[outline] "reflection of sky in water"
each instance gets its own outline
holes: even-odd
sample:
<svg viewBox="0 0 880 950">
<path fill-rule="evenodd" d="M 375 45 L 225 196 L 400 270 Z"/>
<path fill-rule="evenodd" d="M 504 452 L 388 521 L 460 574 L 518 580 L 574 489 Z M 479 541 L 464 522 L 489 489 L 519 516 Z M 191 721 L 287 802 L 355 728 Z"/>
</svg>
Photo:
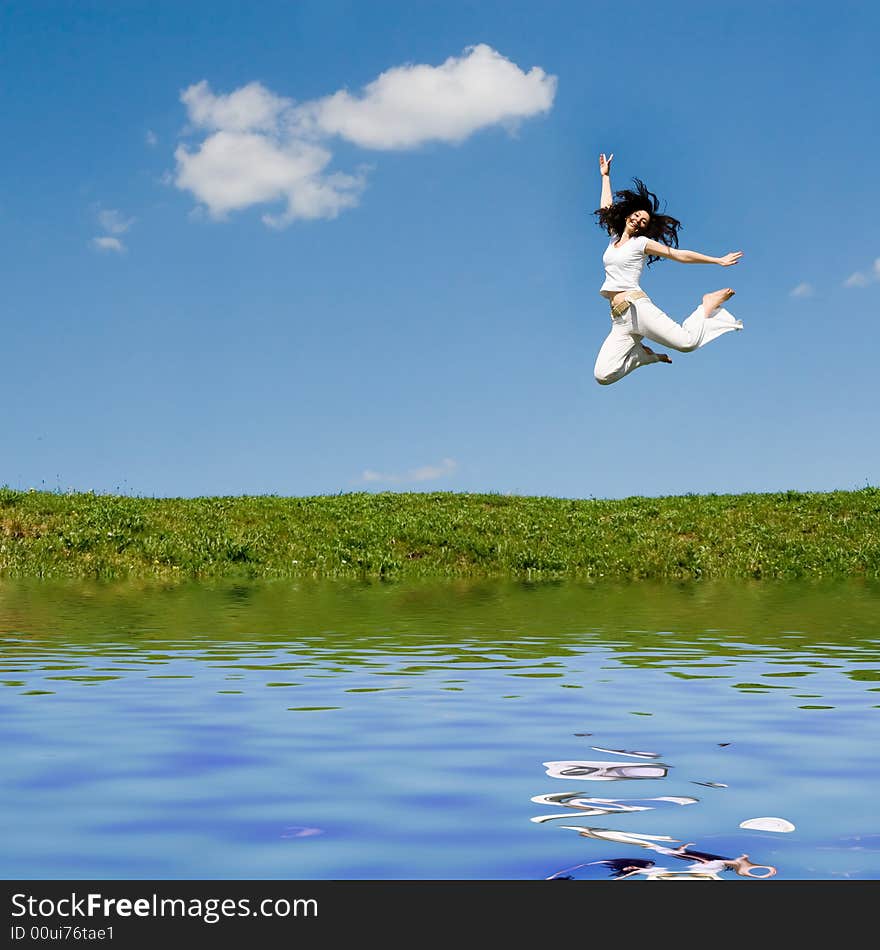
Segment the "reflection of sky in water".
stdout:
<svg viewBox="0 0 880 950">
<path fill-rule="evenodd" d="M 614 876 L 610 860 L 654 862 L 643 867 L 688 873 L 689 862 L 636 844 L 634 835 L 656 835 L 661 847 L 690 842 L 703 855 L 735 858 L 745 853 L 788 878 L 880 877 L 873 794 L 877 778 L 880 598 L 871 588 L 595 588 L 489 585 L 406 588 L 315 586 L 115 593 L 109 590 L 37 588 L 6 583 L 0 588 L 0 702 L 4 814 L 14 815 L 0 861 L 6 877 L 542 878 L 574 866 L 573 877 Z M 797 831 L 784 835 L 738 827 L 745 818 L 776 815 L 791 819 Z M 599 763 L 601 785 L 584 776 L 552 774 L 558 764 Z M 529 822 L 558 809 L 566 817 Z"/>
</svg>

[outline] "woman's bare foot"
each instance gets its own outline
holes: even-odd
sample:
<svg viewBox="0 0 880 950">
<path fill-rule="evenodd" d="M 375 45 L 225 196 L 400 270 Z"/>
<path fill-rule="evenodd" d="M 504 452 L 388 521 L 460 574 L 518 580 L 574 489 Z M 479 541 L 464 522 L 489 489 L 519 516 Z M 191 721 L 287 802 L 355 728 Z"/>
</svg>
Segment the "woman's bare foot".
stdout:
<svg viewBox="0 0 880 950">
<path fill-rule="evenodd" d="M 663 353 L 657 353 L 647 346 L 642 343 L 642 347 L 648 354 L 657 356 L 659 362 L 670 364 L 673 363 L 671 359 L 667 354 Z"/>
<path fill-rule="evenodd" d="M 736 293 L 732 288 L 725 288 L 705 295 L 702 299 L 702 304 L 705 316 L 709 317 L 728 300 Z"/>
</svg>

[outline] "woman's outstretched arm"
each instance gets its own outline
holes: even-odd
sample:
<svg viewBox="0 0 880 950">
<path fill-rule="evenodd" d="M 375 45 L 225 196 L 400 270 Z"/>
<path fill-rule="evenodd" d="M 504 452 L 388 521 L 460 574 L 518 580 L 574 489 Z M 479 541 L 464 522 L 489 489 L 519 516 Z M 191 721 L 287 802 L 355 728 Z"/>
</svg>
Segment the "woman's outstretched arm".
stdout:
<svg viewBox="0 0 880 950">
<path fill-rule="evenodd" d="M 602 187 L 600 204 L 600 208 L 605 208 L 610 207 L 613 202 L 612 190 L 610 180 L 610 165 L 613 158 L 613 152 L 607 158 L 603 152 L 599 157 L 600 172 L 602 179 Z"/>
<path fill-rule="evenodd" d="M 667 258 L 681 263 L 698 264 L 716 264 L 727 267 L 735 264 L 743 257 L 743 252 L 739 251 L 729 253 L 721 257 L 708 256 L 691 250 L 671 248 L 664 244 L 653 240 L 647 240 L 644 250 L 645 255 L 653 255 Z"/>
</svg>

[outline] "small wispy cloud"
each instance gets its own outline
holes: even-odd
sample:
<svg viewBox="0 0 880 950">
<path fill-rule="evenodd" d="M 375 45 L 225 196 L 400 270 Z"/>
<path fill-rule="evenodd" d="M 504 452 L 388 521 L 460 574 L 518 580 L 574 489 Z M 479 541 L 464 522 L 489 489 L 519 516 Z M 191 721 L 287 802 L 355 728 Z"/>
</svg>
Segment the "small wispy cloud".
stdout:
<svg viewBox="0 0 880 950">
<path fill-rule="evenodd" d="M 453 474 L 457 468 L 457 464 L 455 460 L 446 457 L 439 465 L 430 465 L 415 469 L 410 474 L 410 480 L 418 482 L 432 480 Z"/>
<path fill-rule="evenodd" d="M 126 252 L 126 247 L 119 236 L 128 232 L 137 219 L 133 217 L 129 218 L 116 209 L 103 209 L 99 208 L 96 212 L 97 221 L 101 229 L 107 233 L 92 238 L 90 242 L 91 246 L 100 251 L 109 251 L 120 253 Z"/>
<path fill-rule="evenodd" d="M 147 145 L 151 147 L 155 147 L 158 143 L 158 138 L 156 134 L 151 130 L 147 130 L 145 134 L 145 141 Z"/>
<path fill-rule="evenodd" d="M 876 258 L 871 267 L 866 271 L 858 271 L 853 273 L 843 282 L 843 286 L 849 288 L 860 288 L 865 287 L 873 283 L 880 281 L 880 258 Z"/>
<path fill-rule="evenodd" d="M 368 469 L 362 472 L 359 482 L 374 483 L 378 482 L 396 484 L 417 483 L 435 480 L 452 474 L 458 469 L 458 464 L 454 459 L 444 458 L 439 464 L 427 465 L 411 469 L 404 473 L 383 473 Z"/>
<path fill-rule="evenodd" d="M 815 291 L 813 285 L 807 282 L 800 283 L 790 291 L 789 296 L 796 298 L 805 298 L 813 296 Z"/>
<path fill-rule="evenodd" d="M 99 250 L 120 253 L 125 252 L 125 246 L 118 238 L 110 236 L 100 236 L 92 239 L 90 243 L 94 247 Z"/>
<path fill-rule="evenodd" d="M 117 235 L 127 232 L 135 222 L 136 218 L 125 218 L 118 210 L 110 209 L 105 209 L 98 212 L 98 218 L 100 226 L 109 233 Z"/>
</svg>

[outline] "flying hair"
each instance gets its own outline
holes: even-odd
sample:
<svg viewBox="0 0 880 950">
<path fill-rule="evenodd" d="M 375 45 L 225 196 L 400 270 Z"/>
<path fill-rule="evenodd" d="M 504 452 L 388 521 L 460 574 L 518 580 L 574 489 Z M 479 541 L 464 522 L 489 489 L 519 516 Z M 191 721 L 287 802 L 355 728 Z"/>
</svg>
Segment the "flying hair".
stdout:
<svg viewBox="0 0 880 950">
<path fill-rule="evenodd" d="M 648 224 L 639 234 L 674 248 L 679 247 L 678 230 L 683 226 L 679 220 L 671 216 L 660 212 L 660 202 L 656 194 L 650 191 L 640 179 L 633 178 L 634 189 L 624 189 L 615 192 L 613 204 L 605 208 L 597 209 L 594 213 L 598 219 L 598 224 L 606 230 L 610 236 L 619 236 L 623 234 L 627 217 L 633 213 L 640 210 L 648 213 L 650 217 Z M 648 266 L 661 258 L 656 255 L 647 255 Z"/>
</svg>

